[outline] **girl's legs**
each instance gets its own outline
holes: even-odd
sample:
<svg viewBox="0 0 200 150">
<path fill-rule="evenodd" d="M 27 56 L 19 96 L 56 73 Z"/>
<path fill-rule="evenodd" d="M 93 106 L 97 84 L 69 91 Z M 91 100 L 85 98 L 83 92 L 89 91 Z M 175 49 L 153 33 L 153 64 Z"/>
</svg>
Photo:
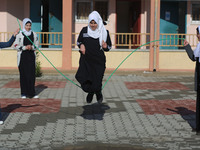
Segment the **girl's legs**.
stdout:
<svg viewBox="0 0 200 150">
<path fill-rule="evenodd" d="M 91 103 L 93 99 L 94 93 L 88 93 L 87 98 L 86 99 L 87 103 Z"/>
<path fill-rule="evenodd" d="M 103 96 L 101 91 L 98 91 L 96 94 L 96 98 L 99 104 L 101 104 L 103 100 Z"/>
</svg>

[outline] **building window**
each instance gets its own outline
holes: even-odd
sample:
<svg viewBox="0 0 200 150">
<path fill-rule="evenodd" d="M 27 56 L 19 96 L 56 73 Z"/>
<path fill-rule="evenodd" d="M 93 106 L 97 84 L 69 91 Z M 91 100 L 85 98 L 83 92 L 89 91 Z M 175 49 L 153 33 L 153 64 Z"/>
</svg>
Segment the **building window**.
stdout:
<svg viewBox="0 0 200 150">
<path fill-rule="evenodd" d="M 98 11 L 104 21 L 107 21 L 108 17 L 108 1 L 106 0 L 87 0 L 83 1 L 77 0 L 75 5 L 76 9 L 76 11 L 75 18 L 76 22 L 86 22 L 88 21 L 88 17 L 90 13 L 94 10 Z"/>
<path fill-rule="evenodd" d="M 96 1 L 94 4 L 94 10 L 98 11 L 104 21 L 107 21 L 108 15 L 108 2 L 106 1 Z"/>
<path fill-rule="evenodd" d="M 192 21 L 195 22 L 200 22 L 200 4 L 192 4 Z"/>
<path fill-rule="evenodd" d="M 77 14 L 76 20 L 87 20 L 88 16 L 91 11 L 91 3 L 89 2 L 77 2 L 77 6 L 76 13 L 77 11 L 76 15 Z"/>
</svg>

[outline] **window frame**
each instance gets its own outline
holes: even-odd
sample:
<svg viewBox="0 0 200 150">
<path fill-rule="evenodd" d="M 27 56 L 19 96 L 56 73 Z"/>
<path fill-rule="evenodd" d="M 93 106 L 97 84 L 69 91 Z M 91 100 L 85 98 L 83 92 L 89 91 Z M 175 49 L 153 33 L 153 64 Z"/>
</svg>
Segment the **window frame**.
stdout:
<svg viewBox="0 0 200 150">
<path fill-rule="evenodd" d="M 91 8 L 90 12 L 92 12 L 94 9 L 94 4 L 95 2 L 99 2 L 103 1 L 107 2 L 108 5 L 107 10 L 108 8 L 107 13 L 107 20 L 104 22 L 108 22 L 109 17 L 108 13 L 109 15 L 109 1 L 107 0 L 83 0 L 85 1 L 81 0 L 76 0 L 75 3 L 75 23 L 88 23 L 88 19 L 77 19 L 77 3 L 80 2 L 90 2 L 91 6 L 90 4 Z"/>
<path fill-rule="evenodd" d="M 193 14 L 192 9 L 193 11 L 193 5 L 198 5 L 196 4 L 200 5 L 200 2 L 192 2 L 190 7 L 191 9 L 190 8 L 191 20 L 191 24 L 200 24 L 200 17 L 198 21 L 197 20 L 193 20 Z"/>
</svg>

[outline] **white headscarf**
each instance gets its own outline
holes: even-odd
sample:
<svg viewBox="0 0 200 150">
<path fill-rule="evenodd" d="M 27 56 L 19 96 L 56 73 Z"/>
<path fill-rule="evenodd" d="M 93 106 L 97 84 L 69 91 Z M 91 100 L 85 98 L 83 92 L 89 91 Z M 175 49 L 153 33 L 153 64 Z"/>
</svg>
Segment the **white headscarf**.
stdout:
<svg viewBox="0 0 200 150">
<path fill-rule="evenodd" d="M 194 51 L 194 55 L 195 57 L 199 57 L 199 63 L 200 61 L 200 40 L 199 43 L 197 45 L 196 49 Z M 198 26 L 198 29 L 200 35 L 200 26 Z"/>
<path fill-rule="evenodd" d="M 26 26 L 27 22 L 30 22 L 32 25 L 32 22 L 29 18 L 25 18 L 23 21 L 23 32 L 26 36 L 30 36 L 32 31 L 33 30 L 27 31 L 25 28 L 25 24 Z"/>
<path fill-rule="evenodd" d="M 102 41 L 106 42 L 107 38 L 107 32 L 104 26 L 103 21 L 100 15 L 97 11 L 92 11 L 94 12 L 90 13 L 88 21 L 88 24 L 93 20 L 94 20 L 98 25 L 97 29 L 93 31 L 90 27 L 90 25 L 88 25 L 88 26 L 88 31 L 87 32 L 89 36 L 96 39 L 99 38 L 99 43 L 101 47 L 102 45 Z"/>
</svg>

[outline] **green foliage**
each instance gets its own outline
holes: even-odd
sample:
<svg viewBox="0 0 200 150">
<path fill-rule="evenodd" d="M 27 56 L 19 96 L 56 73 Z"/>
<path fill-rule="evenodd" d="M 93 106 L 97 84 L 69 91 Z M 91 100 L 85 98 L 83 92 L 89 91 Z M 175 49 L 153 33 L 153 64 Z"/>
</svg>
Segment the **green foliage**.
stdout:
<svg viewBox="0 0 200 150">
<path fill-rule="evenodd" d="M 41 67 L 41 63 L 38 59 L 39 53 L 37 50 L 36 55 L 36 68 L 35 73 L 36 77 L 41 77 L 42 75 Z"/>
</svg>

